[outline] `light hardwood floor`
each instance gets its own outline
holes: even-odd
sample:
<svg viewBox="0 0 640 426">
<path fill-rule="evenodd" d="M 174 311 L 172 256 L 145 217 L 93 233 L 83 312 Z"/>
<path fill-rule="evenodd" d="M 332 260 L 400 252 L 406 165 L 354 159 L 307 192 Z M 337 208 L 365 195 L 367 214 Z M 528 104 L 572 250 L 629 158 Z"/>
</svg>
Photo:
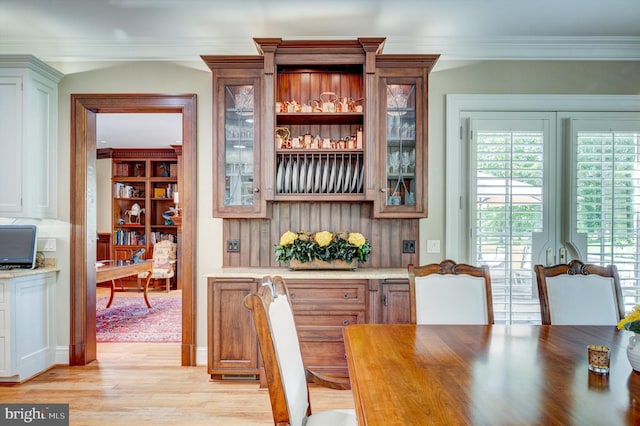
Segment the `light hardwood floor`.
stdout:
<svg viewBox="0 0 640 426">
<path fill-rule="evenodd" d="M 0 402 L 5 403 L 70 403 L 70 425 L 180 425 L 273 425 L 268 391 L 259 389 L 256 381 L 211 381 L 205 366 L 191 367 L 179 367 L 179 344 L 167 343 L 99 343 L 98 348 L 98 360 L 86 366 L 57 366 L 23 384 L 15 385 L 0 385 Z M 310 390 L 313 412 L 337 408 L 354 408 L 352 391 L 337 391 L 313 386 Z"/>
</svg>

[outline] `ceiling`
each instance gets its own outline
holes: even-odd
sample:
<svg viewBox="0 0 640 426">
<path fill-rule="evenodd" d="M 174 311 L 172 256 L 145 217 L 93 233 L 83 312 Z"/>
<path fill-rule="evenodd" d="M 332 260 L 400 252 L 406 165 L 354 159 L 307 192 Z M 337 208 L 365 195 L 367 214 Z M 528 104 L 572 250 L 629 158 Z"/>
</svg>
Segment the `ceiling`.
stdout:
<svg viewBox="0 0 640 426">
<path fill-rule="evenodd" d="M 167 148 L 171 145 L 182 145 L 182 115 L 178 113 L 171 114 L 161 113 L 138 113 L 132 114 L 98 113 L 96 120 L 97 136 L 96 134 L 97 148 Z"/>
<path fill-rule="evenodd" d="M 74 72 L 87 62 L 122 61 L 180 61 L 206 70 L 200 55 L 234 54 L 257 55 L 253 37 L 280 37 L 286 39 L 353 39 L 357 37 L 386 37 L 384 53 L 436 53 L 441 55 L 434 71 L 451 61 L 498 60 L 640 60 L 640 0 L 593 1 L 575 0 L 320 0 L 316 2 L 306 0 L 71 0 L 0 0 L 0 54 L 31 54 L 67 73 Z M 108 126 L 115 126 L 97 137 L 109 144 L 135 143 L 133 130 L 124 126 L 142 125 L 140 135 L 154 143 L 175 144 L 182 129 L 164 127 L 169 121 L 146 123 L 142 115 L 133 121 L 118 113 L 114 124 L 110 117 L 100 121 L 98 131 Z"/>
<path fill-rule="evenodd" d="M 382 36 L 387 38 L 384 51 L 388 53 L 439 53 L 442 60 L 494 59 L 512 58 L 519 59 L 640 59 L 640 0 L 588 1 L 582 0 L 321 0 L 115 0 L 0 0 L 0 53 L 30 53 L 47 62 L 147 60 L 198 61 L 201 54 L 256 54 L 252 37 L 313 38 L 354 38 L 360 36 Z"/>
</svg>

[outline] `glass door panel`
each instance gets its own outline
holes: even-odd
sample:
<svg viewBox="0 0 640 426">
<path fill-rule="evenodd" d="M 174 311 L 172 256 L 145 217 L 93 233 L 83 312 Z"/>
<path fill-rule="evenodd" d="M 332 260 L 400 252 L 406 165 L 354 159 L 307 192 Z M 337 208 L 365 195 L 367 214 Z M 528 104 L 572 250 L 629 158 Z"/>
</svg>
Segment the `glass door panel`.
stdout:
<svg viewBox="0 0 640 426">
<path fill-rule="evenodd" d="M 470 123 L 471 145 L 469 186 L 470 190 L 471 254 L 472 264 L 490 266 L 495 323 L 538 323 L 540 316 L 536 281 L 532 271 L 534 263 L 540 263 L 540 257 L 555 234 L 549 232 L 550 210 L 545 203 L 552 188 L 545 186 L 545 182 L 556 182 L 555 178 L 547 177 L 551 170 L 545 169 L 545 159 L 549 158 L 550 119 L 523 115 L 519 117 L 495 119 L 480 118 L 478 113 Z"/>
<path fill-rule="evenodd" d="M 577 119 L 571 120 L 571 136 L 573 176 L 572 181 L 572 203 L 570 239 L 569 245 L 570 257 L 576 257 L 590 263 L 605 265 L 613 264 L 617 267 L 623 291 L 625 309 L 629 311 L 640 302 L 640 193 L 640 121 L 636 116 L 628 120 L 604 118 Z"/>
<path fill-rule="evenodd" d="M 416 107 L 415 84 L 386 84 L 386 185 L 386 206 L 416 205 Z"/>
<path fill-rule="evenodd" d="M 224 118 L 225 130 L 224 156 L 225 162 L 224 206 L 250 206 L 254 204 L 254 152 L 255 148 L 254 137 L 255 133 L 254 122 L 254 85 L 225 85 L 225 101 Z"/>
</svg>

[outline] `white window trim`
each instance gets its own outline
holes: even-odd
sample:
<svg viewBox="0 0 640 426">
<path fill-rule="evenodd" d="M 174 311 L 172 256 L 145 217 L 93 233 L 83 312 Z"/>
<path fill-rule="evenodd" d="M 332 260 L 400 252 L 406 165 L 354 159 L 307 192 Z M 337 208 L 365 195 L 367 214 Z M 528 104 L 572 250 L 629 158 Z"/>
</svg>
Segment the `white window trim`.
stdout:
<svg viewBox="0 0 640 426">
<path fill-rule="evenodd" d="M 468 229 L 464 215 L 464 209 L 466 193 L 463 180 L 459 177 L 460 161 L 467 158 L 468 153 L 463 152 L 462 117 L 463 112 L 497 111 L 514 112 L 532 111 L 561 112 L 640 112 L 640 96 L 636 95 L 485 95 L 479 94 L 465 95 L 457 94 L 455 95 L 446 95 L 446 113 L 445 160 L 446 164 L 445 181 L 445 198 L 446 212 L 445 235 L 446 247 L 445 254 L 447 258 L 466 259 L 467 255 L 464 250 Z"/>
</svg>

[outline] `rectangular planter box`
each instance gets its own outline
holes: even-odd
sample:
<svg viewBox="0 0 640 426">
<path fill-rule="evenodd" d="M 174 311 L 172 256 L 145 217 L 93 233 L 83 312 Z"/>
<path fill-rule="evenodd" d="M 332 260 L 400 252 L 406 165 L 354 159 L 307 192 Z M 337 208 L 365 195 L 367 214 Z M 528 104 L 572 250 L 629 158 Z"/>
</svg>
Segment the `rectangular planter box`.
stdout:
<svg viewBox="0 0 640 426">
<path fill-rule="evenodd" d="M 329 262 L 317 259 L 310 262 L 301 262 L 295 259 L 291 259 L 289 262 L 289 269 L 292 270 L 356 270 L 358 266 L 356 259 L 351 262 L 347 262 L 342 260 L 337 260 Z"/>
</svg>

